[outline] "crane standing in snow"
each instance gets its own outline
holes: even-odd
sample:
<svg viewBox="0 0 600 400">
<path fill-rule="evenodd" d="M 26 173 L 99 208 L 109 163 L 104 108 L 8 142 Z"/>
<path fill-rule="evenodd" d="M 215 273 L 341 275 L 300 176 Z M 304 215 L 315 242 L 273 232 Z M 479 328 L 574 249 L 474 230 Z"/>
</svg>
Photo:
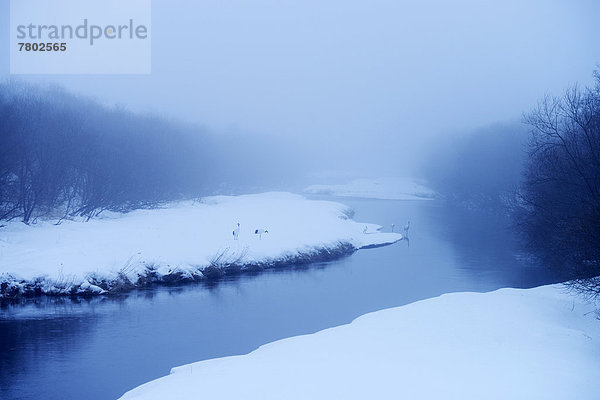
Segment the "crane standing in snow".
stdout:
<svg viewBox="0 0 600 400">
<path fill-rule="evenodd" d="M 256 229 L 255 232 L 255 234 L 259 235 L 259 239 L 261 240 L 262 238 L 262 234 L 269 233 L 268 230 L 264 229 Z"/>
<path fill-rule="evenodd" d="M 238 240 L 239 235 L 241 227 L 240 228 L 240 223 L 237 223 L 237 227 L 233 230 L 233 238 L 234 240 Z"/>
</svg>

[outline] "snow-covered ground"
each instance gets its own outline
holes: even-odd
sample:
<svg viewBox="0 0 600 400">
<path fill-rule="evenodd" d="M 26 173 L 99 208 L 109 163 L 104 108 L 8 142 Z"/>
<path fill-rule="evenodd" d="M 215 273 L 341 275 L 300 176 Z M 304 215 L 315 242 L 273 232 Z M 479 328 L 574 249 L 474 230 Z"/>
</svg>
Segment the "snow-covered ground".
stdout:
<svg viewBox="0 0 600 400">
<path fill-rule="evenodd" d="M 378 178 L 376 179 L 357 179 L 345 184 L 331 185 L 312 185 L 304 189 L 304 192 L 308 194 L 324 194 L 345 197 L 353 197 L 383 199 L 398 200 L 413 200 L 432 199 L 435 193 L 430 189 L 415 182 L 409 178 Z"/>
<path fill-rule="evenodd" d="M 355 222 L 350 218 L 352 212 L 341 203 L 308 200 L 301 196 L 288 193 L 273 192 L 254 195 L 209 197 L 200 202 L 181 202 L 162 209 L 140 210 L 125 214 L 108 213 L 104 217 L 85 222 L 67 220 L 56 226 L 51 220 L 28 226 L 14 220 L 0 229 L 0 296 L 12 296 L 20 292 L 37 293 L 99 293 L 105 290 L 117 291 L 158 281 L 195 280 L 235 269 L 271 267 L 286 263 L 326 260 L 348 254 L 357 249 L 393 243 L 403 238 L 400 234 L 379 232 L 379 225 Z M 239 240 L 233 240 L 233 231 L 237 226 L 240 222 Z M 258 229 L 269 230 L 261 238 L 253 233 Z"/>
<path fill-rule="evenodd" d="M 484 294 L 456 293 L 362 316 L 348 325 L 325 330 L 314 334 L 286 339 L 265 345 L 250 354 L 204 361 L 174 368 L 169 375 L 141 386 L 125 394 L 121 400 L 234 399 L 453 399 L 579 399 L 597 399 L 600 392 L 600 325 L 592 306 L 562 292 L 560 286 L 548 286 L 528 290 L 506 289 Z"/>
</svg>

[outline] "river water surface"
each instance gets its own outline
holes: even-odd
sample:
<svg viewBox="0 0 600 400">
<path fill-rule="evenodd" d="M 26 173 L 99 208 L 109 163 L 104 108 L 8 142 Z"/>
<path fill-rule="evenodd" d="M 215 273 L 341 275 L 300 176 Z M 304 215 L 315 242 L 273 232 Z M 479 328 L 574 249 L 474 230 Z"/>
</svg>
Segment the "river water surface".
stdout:
<svg viewBox="0 0 600 400">
<path fill-rule="evenodd" d="M 515 236 L 501 221 L 477 214 L 451 211 L 435 201 L 406 201 L 347 199 L 335 199 L 354 208 L 355 220 L 382 224 L 388 232 L 392 223 L 401 228 L 410 219 L 410 246 L 405 242 L 381 248 L 362 250 L 349 257 L 333 262 L 246 275 L 214 284 L 197 284 L 137 291 L 123 297 L 97 298 L 75 302 L 68 299 L 43 298 L 17 305 L 4 305 L 0 311 L 0 399 L 116 399 L 126 391 L 145 382 L 168 374 L 171 367 L 211 358 L 247 353 L 268 342 L 348 323 L 360 315 L 385 308 L 401 305 L 455 291 L 489 291 L 504 287 L 526 288 L 560 281 L 558 277 L 546 270 L 519 260 Z"/>
</svg>

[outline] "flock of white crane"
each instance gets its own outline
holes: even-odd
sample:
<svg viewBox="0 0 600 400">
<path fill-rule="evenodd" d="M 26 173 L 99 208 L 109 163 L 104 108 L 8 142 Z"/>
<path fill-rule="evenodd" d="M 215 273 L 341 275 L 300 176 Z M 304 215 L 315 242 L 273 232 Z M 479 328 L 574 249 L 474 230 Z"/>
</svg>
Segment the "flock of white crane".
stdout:
<svg viewBox="0 0 600 400">
<path fill-rule="evenodd" d="M 238 222 L 236 227 L 232 232 L 234 240 L 238 240 L 241 228 L 241 224 Z M 255 229 L 254 234 L 259 236 L 260 241 L 261 240 L 263 234 L 269 233 L 270 232 L 266 229 Z"/>
<path fill-rule="evenodd" d="M 235 228 L 232 233 L 234 240 L 238 240 L 241 228 L 241 224 L 238 222 Z M 410 226 L 410 220 L 404 227 L 404 233 L 402 239 L 403 240 L 409 241 L 408 233 Z M 255 229 L 254 234 L 259 236 L 259 240 L 262 240 L 262 235 L 270 232 L 266 229 Z M 368 229 L 366 225 L 363 230 L 363 234 L 367 234 Z M 395 224 L 391 224 L 391 232 L 394 232 Z"/>
</svg>

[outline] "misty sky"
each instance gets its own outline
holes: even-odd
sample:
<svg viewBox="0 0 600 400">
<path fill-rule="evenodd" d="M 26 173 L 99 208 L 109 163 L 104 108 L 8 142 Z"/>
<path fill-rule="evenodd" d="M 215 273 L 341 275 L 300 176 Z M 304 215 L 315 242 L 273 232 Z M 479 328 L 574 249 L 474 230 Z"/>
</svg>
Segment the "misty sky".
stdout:
<svg viewBox="0 0 600 400">
<path fill-rule="evenodd" d="M 559 93 L 573 82 L 590 83 L 593 69 L 600 61 L 600 1 L 445 1 L 209 0 L 181 1 L 154 0 L 152 11 L 152 75 L 74 75 L 20 76 L 26 80 L 58 83 L 75 92 L 89 95 L 109 104 L 119 103 L 133 110 L 151 111 L 209 127 L 217 131 L 236 131 L 251 134 L 284 135 L 335 153 L 340 169 L 369 165 L 387 174 L 394 170 L 408 170 L 429 140 L 497 122 L 518 119 L 546 93 Z M 8 36 L 3 34 L 0 55 L 0 75 L 8 77 Z M 6 33 L 9 11 L 8 0 L 0 0 L 0 28 Z"/>
</svg>

